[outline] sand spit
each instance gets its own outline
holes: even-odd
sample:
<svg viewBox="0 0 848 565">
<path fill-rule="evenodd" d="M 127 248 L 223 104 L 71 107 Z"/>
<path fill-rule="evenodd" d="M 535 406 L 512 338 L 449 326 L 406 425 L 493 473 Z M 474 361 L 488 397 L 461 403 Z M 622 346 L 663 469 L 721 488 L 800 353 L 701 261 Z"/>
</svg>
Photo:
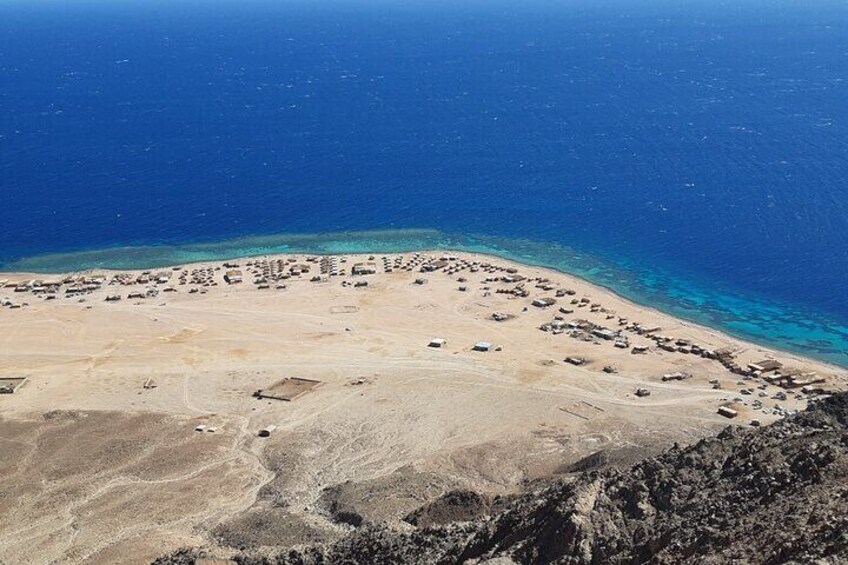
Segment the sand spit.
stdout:
<svg viewBox="0 0 848 565">
<path fill-rule="evenodd" d="M 51 276 L 0 274 L 0 378 L 17 384 L 0 398 L 0 473 L 0 563 L 143 563 L 180 546 L 201 546 L 222 557 L 237 548 L 272 551 L 275 547 L 333 540 L 363 523 L 396 522 L 448 491 L 467 489 L 492 497 L 513 495 L 537 479 L 570 472 L 569 465 L 602 450 L 605 460 L 627 462 L 676 442 L 691 443 L 727 425 L 768 424 L 806 406 L 808 399 L 846 387 L 844 371 L 826 364 L 753 345 L 637 305 L 575 277 L 482 255 L 436 251 L 398 255 L 279 256 L 197 264 L 144 272 L 92 271 Z"/>
</svg>

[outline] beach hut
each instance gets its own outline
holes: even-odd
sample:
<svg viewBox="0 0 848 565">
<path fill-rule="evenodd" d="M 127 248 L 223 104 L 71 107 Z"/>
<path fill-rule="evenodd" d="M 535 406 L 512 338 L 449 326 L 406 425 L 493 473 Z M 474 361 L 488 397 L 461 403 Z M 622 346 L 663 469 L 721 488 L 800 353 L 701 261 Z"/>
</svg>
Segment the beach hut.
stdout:
<svg viewBox="0 0 848 565">
<path fill-rule="evenodd" d="M 753 371 L 766 372 L 777 370 L 782 368 L 782 364 L 778 361 L 770 359 L 766 359 L 755 363 L 751 363 L 747 366 Z"/>
<path fill-rule="evenodd" d="M 238 270 L 230 270 L 225 273 L 224 277 L 225 281 L 229 284 L 234 284 L 241 283 L 243 279 L 242 271 Z"/>
<path fill-rule="evenodd" d="M 351 270 L 352 275 L 367 275 L 376 274 L 377 270 L 376 264 L 371 262 L 365 263 L 358 263 L 354 264 Z"/>
</svg>

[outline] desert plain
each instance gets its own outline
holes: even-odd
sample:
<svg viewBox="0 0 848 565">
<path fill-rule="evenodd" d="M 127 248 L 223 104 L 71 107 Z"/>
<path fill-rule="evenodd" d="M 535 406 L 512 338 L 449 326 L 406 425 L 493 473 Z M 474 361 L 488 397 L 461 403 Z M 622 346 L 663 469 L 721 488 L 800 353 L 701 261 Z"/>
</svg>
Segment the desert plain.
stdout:
<svg viewBox="0 0 848 565">
<path fill-rule="evenodd" d="M 225 559 L 236 548 L 260 551 L 332 540 L 365 522 L 388 522 L 403 528 L 408 513 L 451 489 L 469 488 L 495 496 L 515 493 L 538 479 L 571 473 L 573 464 L 602 451 L 610 464 L 625 464 L 674 444 L 690 444 L 729 425 L 765 425 L 805 407 L 810 398 L 847 387 L 844 369 L 755 345 L 633 303 L 582 279 L 489 256 L 438 251 L 380 255 L 278 255 L 132 271 L 95 270 L 57 275 L 0 273 L 0 379 L 26 379 L 0 400 L 0 564 L 144 563 L 182 546 L 200 546 Z M 293 378 L 317 382 L 287 400 L 274 397 L 274 390 L 291 390 Z"/>
</svg>

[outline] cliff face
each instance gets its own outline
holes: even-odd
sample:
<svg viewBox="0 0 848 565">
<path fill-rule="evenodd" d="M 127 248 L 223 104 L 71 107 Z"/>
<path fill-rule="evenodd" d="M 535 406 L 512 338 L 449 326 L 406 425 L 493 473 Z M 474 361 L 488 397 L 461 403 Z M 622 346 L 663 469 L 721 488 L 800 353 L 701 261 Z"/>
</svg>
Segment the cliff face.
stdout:
<svg viewBox="0 0 848 565">
<path fill-rule="evenodd" d="M 595 564 L 638 563 L 809 563 L 821 559 L 821 563 L 848 563 L 848 393 L 826 398 L 802 413 L 763 429 L 727 429 L 717 436 L 683 449 L 676 446 L 657 457 L 644 460 L 628 470 L 587 471 L 573 481 L 558 481 L 513 499 L 493 503 L 473 493 L 451 493 L 413 513 L 407 520 L 420 526 L 404 533 L 381 526 L 364 526 L 331 546 L 289 551 L 272 559 L 238 555 L 239 564 L 277 563 L 281 564 L 450 563 L 466 562 Z M 171 557 L 161 559 L 160 564 L 177 563 Z"/>
</svg>

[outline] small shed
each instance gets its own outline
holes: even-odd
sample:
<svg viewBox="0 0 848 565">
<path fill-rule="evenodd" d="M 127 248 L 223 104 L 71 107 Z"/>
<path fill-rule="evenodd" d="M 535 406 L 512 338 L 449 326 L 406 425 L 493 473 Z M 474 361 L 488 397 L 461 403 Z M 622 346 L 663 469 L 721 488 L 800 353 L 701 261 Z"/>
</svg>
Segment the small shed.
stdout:
<svg viewBox="0 0 848 565">
<path fill-rule="evenodd" d="M 720 406 L 717 412 L 718 414 L 728 418 L 733 418 L 737 417 L 738 413 L 737 411 L 727 406 Z"/>
<path fill-rule="evenodd" d="M 260 430 L 258 434 L 259 437 L 264 437 L 262 438 L 270 437 L 271 434 L 275 431 L 277 427 L 274 425 L 268 425 Z"/>
<path fill-rule="evenodd" d="M 673 373 L 668 373 L 663 375 L 661 379 L 663 382 L 676 381 L 681 381 L 687 379 L 691 377 L 689 374 L 681 372 L 675 372 Z"/>
</svg>

